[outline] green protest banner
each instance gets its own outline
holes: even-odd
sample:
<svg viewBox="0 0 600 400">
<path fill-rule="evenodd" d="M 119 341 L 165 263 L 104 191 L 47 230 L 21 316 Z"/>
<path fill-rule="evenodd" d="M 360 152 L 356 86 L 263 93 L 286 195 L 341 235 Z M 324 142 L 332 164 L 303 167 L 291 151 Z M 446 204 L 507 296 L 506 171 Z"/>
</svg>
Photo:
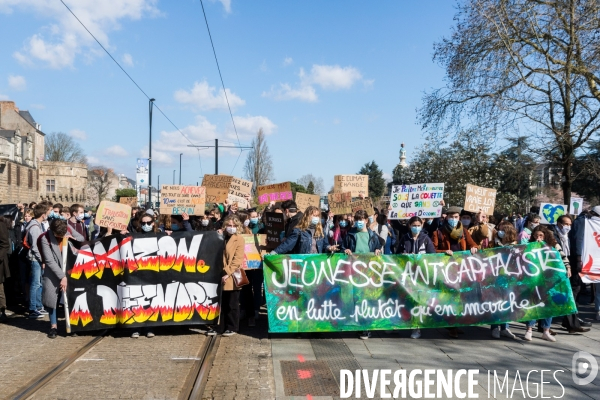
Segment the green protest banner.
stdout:
<svg viewBox="0 0 600 400">
<path fill-rule="evenodd" d="M 525 321 L 571 314 L 577 312 L 565 267 L 558 252 L 538 242 L 526 245 L 489 249 L 472 255 L 468 252 L 455 252 L 453 256 L 438 254 L 376 256 L 372 253 L 349 256 L 343 254 L 283 255 L 266 255 L 263 263 L 270 332 L 314 332 L 380 330 L 461 326 L 505 323 L 512 321 Z"/>
</svg>

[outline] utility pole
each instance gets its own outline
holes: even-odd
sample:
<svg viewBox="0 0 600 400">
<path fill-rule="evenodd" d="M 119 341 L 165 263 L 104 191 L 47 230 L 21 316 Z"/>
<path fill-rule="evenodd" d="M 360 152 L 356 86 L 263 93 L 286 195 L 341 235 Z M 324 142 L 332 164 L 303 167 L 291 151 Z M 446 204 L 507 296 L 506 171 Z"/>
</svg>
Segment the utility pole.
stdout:
<svg viewBox="0 0 600 400">
<path fill-rule="evenodd" d="M 182 167 L 182 157 L 183 153 L 180 153 L 180 161 L 179 178 L 179 185 L 183 184 L 182 183 L 181 179 Z"/>
<path fill-rule="evenodd" d="M 219 174 L 218 173 L 218 151 L 219 147 L 226 148 L 234 148 L 242 150 L 247 150 L 253 148 L 250 146 L 219 146 L 218 139 L 215 139 L 215 145 L 213 146 L 208 146 L 188 145 L 188 147 L 200 148 L 205 149 L 214 147 L 215 149 L 215 175 Z"/>
<path fill-rule="evenodd" d="M 149 169 L 149 173 L 148 192 L 150 200 L 151 201 L 151 196 L 152 174 L 152 119 L 153 103 L 156 99 L 152 98 L 150 99 L 149 100 Z"/>
</svg>

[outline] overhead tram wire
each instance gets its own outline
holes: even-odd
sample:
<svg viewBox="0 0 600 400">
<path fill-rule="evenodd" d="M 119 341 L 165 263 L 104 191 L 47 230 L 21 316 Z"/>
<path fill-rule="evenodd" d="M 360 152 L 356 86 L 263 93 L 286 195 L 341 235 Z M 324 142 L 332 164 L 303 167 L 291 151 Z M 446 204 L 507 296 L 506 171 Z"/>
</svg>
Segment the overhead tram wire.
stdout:
<svg viewBox="0 0 600 400">
<path fill-rule="evenodd" d="M 202 10 L 210 41 L 221 82 L 223 91 L 225 96 L 232 123 L 236 136 L 238 142 L 238 146 L 242 147 L 237 130 L 228 98 L 222 75 L 218 61 L 214 44 L 207 19 L 205 9 L 203 4 L 203 0 L 200 0 Z M 243 149 L 240 149 L 240 153 L 232 170 L 232 175 L 235 168 L 243 151 Z"/>
<path fill-rule="evenodd" d="M 63 0 L 60 0 L 65 7 L 81 25 L 90 35 L 104 51 L 114 62 L 129 79 L 140 91 L 149 101 L 150 97 L 141 87 L 111 54 L 85 25 L 69 7 Z M 194 144 L 172 121 L 162 110 L 155 102 L 154 106 L 169 122 L 190 144 Z M 201 168 L 201 162 L 200 165 Z"/>
</svg>

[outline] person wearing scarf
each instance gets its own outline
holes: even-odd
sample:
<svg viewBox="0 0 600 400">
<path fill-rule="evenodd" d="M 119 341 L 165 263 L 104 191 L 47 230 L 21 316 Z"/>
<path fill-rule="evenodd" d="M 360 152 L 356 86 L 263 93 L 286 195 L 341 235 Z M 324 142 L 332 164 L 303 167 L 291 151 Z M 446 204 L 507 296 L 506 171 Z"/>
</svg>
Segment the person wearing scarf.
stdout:
<svg viewBox="0 0 600 400">
<path fill-rule="evenodd" d="M 448 208 L 446 215 L 439 228 L 433 235 L 433 243 L 437 253 L 444 253 L 452 257 L 454 251 L 461 251 L 470 250 L 472 254 L 476 253 L 478 249 L 477 245 L 473 240 L 468 231 L 459 220 L 462 209 L 459 207 L 453 206 Z M 459 333 L 463 331 L 456 328 L 448 328 L 450 337 L 457 338 Z"/>
</svg>

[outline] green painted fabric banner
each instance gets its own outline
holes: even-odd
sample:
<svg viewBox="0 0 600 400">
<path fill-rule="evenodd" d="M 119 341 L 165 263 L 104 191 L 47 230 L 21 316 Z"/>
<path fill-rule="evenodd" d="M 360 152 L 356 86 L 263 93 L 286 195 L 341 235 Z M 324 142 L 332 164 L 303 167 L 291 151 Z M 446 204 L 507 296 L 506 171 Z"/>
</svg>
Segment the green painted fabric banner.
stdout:
<svg viewBox="0 0 600 400">
<path fill-rule="evenodd" d="M 347 256 L 343 254 L 283 255 L 267 255 L 264 261 L 264 272 L 270 332 L 314 332 L 403 329 L 418 327 L 425 328 L 477 325 L 533 320 L 576 313 L 576 307 L 565 267 L 558 252 L 540 243 L 533 243 L 527 245 L 490 249 L 472 255 L 468 252 L 455 252 L 453 256 L 438 254 L 376 256 L 372 254 Z"/>
</svg>

